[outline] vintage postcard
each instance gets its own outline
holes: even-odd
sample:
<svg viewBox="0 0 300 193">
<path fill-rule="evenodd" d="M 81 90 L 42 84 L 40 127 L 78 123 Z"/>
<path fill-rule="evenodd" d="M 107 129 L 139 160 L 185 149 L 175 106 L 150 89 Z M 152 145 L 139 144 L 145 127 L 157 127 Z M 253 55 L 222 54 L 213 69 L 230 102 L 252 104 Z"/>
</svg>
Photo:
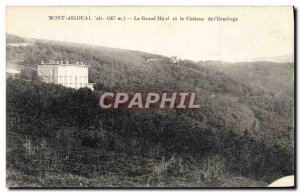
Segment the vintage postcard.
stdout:
<svg viewBox="0 0 300 193">
<path fill-rule="evenodd" d="M 6 6 L 6 136 L 7 140 L 6 157 L 6 183 L 9 188 L 207 188 L 294 187 L 295 163 L 295 112 L 294 11 L 293 6 L 281 7 L 123 7 L 40 6 L 34 7 Z"/>
</svg>

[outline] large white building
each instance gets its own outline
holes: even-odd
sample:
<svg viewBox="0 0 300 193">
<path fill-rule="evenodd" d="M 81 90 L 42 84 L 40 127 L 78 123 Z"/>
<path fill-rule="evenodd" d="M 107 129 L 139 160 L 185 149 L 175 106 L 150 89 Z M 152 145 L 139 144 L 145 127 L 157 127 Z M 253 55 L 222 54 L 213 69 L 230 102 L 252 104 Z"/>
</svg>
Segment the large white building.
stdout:
<svg viewBox="0 0 300 193">
<path fill-rule="evenodd" d="M 44 82 L 49 83 L 53 83 L 62 85 L 66 87 L 69 87 L 77 89 L 85 87 L 87 87 L 93 90 L 93 85 L 92 83 L 88 83 L 88 69 L 90 66 L 82 62 L 70 63 L 67 60 L 65 63 L 62 61 L 51 61 L 48 63 L 44 63 L 46 62 L 42 61 L 41 64 L 37 65 L 37 69 L 38 75 Z"/>
</svg>

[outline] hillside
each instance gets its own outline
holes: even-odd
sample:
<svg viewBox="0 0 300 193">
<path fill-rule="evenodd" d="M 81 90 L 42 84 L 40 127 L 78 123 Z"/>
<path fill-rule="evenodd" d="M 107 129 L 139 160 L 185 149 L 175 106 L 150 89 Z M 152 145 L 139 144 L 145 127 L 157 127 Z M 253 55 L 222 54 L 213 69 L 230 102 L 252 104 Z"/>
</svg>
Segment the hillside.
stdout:
<svg viewBox="0 0 300 193">
<path fill-rule="evenodd" d="M 278 96 L 287 96 L 293 98 L 294 94 L 294 63 L 287 63 L 265 62 L 261 62 L 236 63 L 223 63 L 207 65 L 206 67 L 221 72 L 237 81 L 259 88 L 262 90 L 266 90 L 274 93 Z"/>
<path fill-rule="evenodd" d="M 25 39 L 21 37 L 10 34 L 6 34 L 6 44 L 13 43 L 24 43 L 25 41 Z"/>
<path fill-rule="evenodd" d="M 17 80 L 8 80 L 7 86 L 9 135 L 8 146 L 9 151 L 22 155 L 18 158 L 8 152 L 9 166 L 13 174 L 22 172 L 27 174 L 31 171 L 20 165 L 33 156 L 40 165 L 36 170 L 45 175 L 42 162 L 38 157 L 42 156 L 58 155 L 57 162 L 48 164 L 57 165 L 58 171 L 47 172 L 45 179 L 56 173 L 64 172 L 69 175 L 82 176 L 89 179 L 97 179 L 114 174 L 128 178 L 121 180 L 130 187 L 132 180 L 140 180 L 141 185 L 158 186 L 168 186 L 174 176 L 182 186 L 227 186 L 232 183 L 227 179 L 238 178 L 242 181 L 233 186 L 244 186 L 248 183 L 253 183 L 258 187 L 279 177 L 293 173 L 294 128 L 293 119 L 293 78 L 289 75 L 293 73 L 292 64 L 282 72 L 280 63 L 273 66 L 269 63 L 250 63 L 217 68 L 212 62 L 197 63 L 189 60 L 180 60 L 173 64 L 168 57 L 142 52 L 63 42 L 27 39 L 20 39 L 29 42 L 33 45 L 25 47 L 17 47 L 7 46 L 7 65 L 16 65 L 23 71 Z M 159 111 L 139 112 L 117 112 L 105 113 L 97 111 L 97 99 L 100 92 L 120 90 L 136 91 L 156 89 L 171 91 L 196 91 L 201 105 L 200 111 L 194 114 L 186 112 L 180 113 Z M 92 93 L 85 89 L 77 91 L 59 86 L 42 83 L 34 78 L 36 65 L 42 60 L 69 60 L 70 62 L 81 61 L 91 65 L 89 74 L 91 82 L 95 82 L 96 91 Z M 49 155 L 40 152 L 30 155 L 25 149 L 20 152 L 14 144 L 33 144 L 37 148 L 43 144 L 45 139 Z M 166 163 L 169 169 L 161 173 L 151 172 L 156 163 Z M 211 163 L 214 169 L 210 169 L 205 163 Z M 187 179 L 193 179 L 194 184 L 187 183 Z M 79 159 L 70 156 L 82 155 Z M 110 186 L 112 182 L 108 181 L 105 185 Z M 78 159 L 80 163 L 75 163 L 73 159 Z M 55 144 L 63 147 L 56 149 Z M 13 40 L 16 44 L 19 37 Z M 284 94 L 276 95 L 279 91 Z M 118 159 L 115 155 L 122 155 Z M 24 136 L 29 141 L 23 140 Z"/>
</svg>

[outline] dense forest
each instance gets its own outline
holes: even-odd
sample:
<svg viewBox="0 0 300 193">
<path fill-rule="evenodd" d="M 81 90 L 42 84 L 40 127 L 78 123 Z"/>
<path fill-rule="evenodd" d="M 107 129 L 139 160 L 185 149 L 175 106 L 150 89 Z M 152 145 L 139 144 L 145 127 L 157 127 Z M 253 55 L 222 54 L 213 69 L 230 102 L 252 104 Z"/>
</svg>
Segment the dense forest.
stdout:
<svg viewBox="0 0 300 193">
<path fill-rule="evenodd" d="M 293 174 L 294 147 L 293 80 L 293 64 L 279 64 L 251 63 L 239 68 L 238 72 L 216 68 L 209 62 L 197 62 L 186 60 L 177 60 L 173 62 L 167 57 L 141 52 L 63 42 L 29 39 L 25 39 L 7 34 L 7 42 L 17 42 L 18 38 L 33 44 L 25 47 L 7 46 L 7 61 L 22 70 L 19 76 L 7 79 L 7 173 L 8 185 L 16 187 L 33 186 L 107 186 L 196 186 L 200 187 L 211 186 L 263 186 L 280 177 Z M 98 108 L 97 103 L 101 92 L 118 90 L 133 91 L 146 90 L 157 89 L 169 91 L 196 91 L 201 106 L 199 112 L 176 112 L 160 110 L 138 111 L 121 111 L 105 112 Z M 91 65 L 89 73 L 90 82 L 96 83 L 94 92 L 87 89 L 75 90 L 58 85 L 42 83 L 36 75 L 36 66 L 42 60 L 69 60 L 70 62 L 81 61 Z M 272 65 L 278 68 L 290 67 L 281 74 L 271 72 L 267 76 L 257 76 L 257 68 L 263 74 Z M 260 77 L 267 79 L 273 76 L 282 77 L 281 82 L 272 87 L 271 81 L 259 80 Z M 248 72 L 250 64 L 254 70 L 243 79 L 240 74 Z M 278 91 L 285 83 L 289 86 L 282 93 Z"/>
</svg>

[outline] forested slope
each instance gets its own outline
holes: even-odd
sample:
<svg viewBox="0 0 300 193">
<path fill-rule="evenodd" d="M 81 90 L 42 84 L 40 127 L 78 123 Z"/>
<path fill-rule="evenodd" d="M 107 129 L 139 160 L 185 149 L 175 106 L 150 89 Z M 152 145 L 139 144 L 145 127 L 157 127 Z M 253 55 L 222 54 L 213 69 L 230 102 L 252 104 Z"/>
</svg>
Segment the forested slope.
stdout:
<svg viewBox="0 0 300 193">
<path fill-rule="evenodd" d="M 71 43 L 31 39 L 32 46 L 22 47 L 7 47 L 7 60 L 24 67 L 19 78 L 7 80 L 8 167 L 12 171 L 8 177 L 12 184 L 17 183 L 12 176 L 21 173 L 28 175 L 28 180 L 22 181 L 21 186 L 32 186 L 30 172 L 37 171 L 46 179 L 36 186 L 42 186 L 55 174 L 75 175 L 73 180 L 78 180 L 77 176 L 84 176 L 86 180 L 83 185 L 104 186 L 118 185 L 116 181 L 121 181 L 122 185 L 130 186 L 134 185 L 133 181 L 142 186 L 168 186 L 177 184 L 183 186 L 238 186 L 263 186 L 279 177 L 293 173 L 293 156 L 294 144 L 293 109 L 294 101 L 293 96 L 289 94 L 290 100 L 276 94 L 272 90 L 259 87 L 242 79 L 189 60 L 179 60 L 174 63 L 168 57 L 140 52 Z M 130 112 L 126 111 L 104 112 L 97 108 L 98 95 L 103 92 L 120 90 L 135 91 L 145 91 L 155 89 L 170 91 L 196 91 L 201 106 L 199 112 L 176 112 L 152 110 L 147 112 L 139 111 Z M 81 61 L 91 65 L 90 72 L 90 82 L 95 82 L 96 91 L 92 92 L 86 89 L 75 90 L 56 85 L 41 83 L 36 76 L 35 67 L 42 60 L 69 60 L 70 62 Z M 48 164 L 51 168 L 46 169 L 42 159 L 54 155 L 54 161 Z M 29 143 L 35 150 L 28 150 Z M 234 178 L 240 178 L 235 182 L 230 182 Z M 63 186 L 61 181 L 57 186 Z M 46 150 L 40 151 L 43 146 Z M 72 186 L 72 181 L 67 185 Z"/>
</svg>

